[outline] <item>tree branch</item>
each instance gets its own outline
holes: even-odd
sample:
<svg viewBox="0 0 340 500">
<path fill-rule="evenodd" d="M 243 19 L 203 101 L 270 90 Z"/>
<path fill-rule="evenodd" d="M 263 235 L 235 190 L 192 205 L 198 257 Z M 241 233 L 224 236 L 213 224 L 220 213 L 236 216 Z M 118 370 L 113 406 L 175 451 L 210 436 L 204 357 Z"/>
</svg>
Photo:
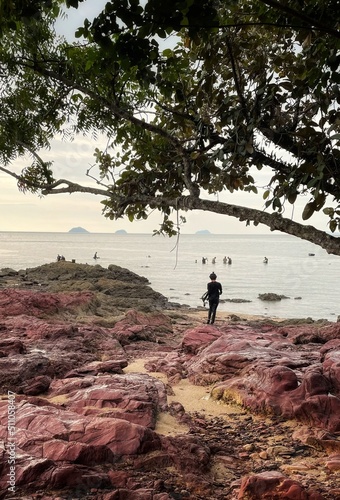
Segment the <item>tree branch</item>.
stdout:
<svg viewBox="0 0 340 500">
<path fill-rule="evenodd" d="M 111 196 L 109 189 L 101 189 L 93 187 L 79 185 L 81 184 L 74 183 L 65 179 L 60 179 L 55 182 L 48 185 L 41 186 L 42 195 L 59 194 L 63 193 L 67 193 L 71 194 L 77 192 L 84 193 L 88 193 L 96 195 L 101 195 L 107 197 Z M 65 185 L 66 187 L 57 188 L 61 185 Z"/>
<path fill-rule="evenodd" d="M 37 160 L 40 165 L 44 165 L 45 163 L 35 150 L 29 145 L 17 139 L 17 144 L 21 146 L 25 149 Z"/>
<path fill-rule="evenodd" d="M 177 147 L 181 147 L 180 141 L 170 134 L 164 129 L 153 124 L 140 119 L 135 116 L 129 111 L 118 106 L 104 97 L 85 86 L 80 84 L 73 80 L 66 78 L 62 75 L 54 71 L 45 69 L 42 65 L 38 64 L 34 65 L 34 66 L 26 64 L 17 60 L 18 67 L 22 66 L 29 68 L 34 72 L 47 77 L 64 84 L 71 90 L 77 90 L 93 99 L 104 106 L 109 110 L 110 110 L 115 117 L 126 120 L 131 123 L 165 138 L 171 143 Z"/>
<path fill-rule="evenodd" d="M 119 209 L 119 207 L 127 207 L 128 205 L 139 204 L 161 209 L 169 207 L 178 210 L 188 211 L 189 210 L 201 210 L 234 217 L 241 221 L 248 222 L 253 221 L 255 225 L 262 224 L 270 228 L 271 231 L 278 231 L 286 233 L 311 242 L 326 250 L 327 253 L 340 256 L 340 238 L 333 236 L 310 225 L 304 225 L 283 217 L 279 214 L 265 212 L 260 210 L 211 200 L 203 199 L 195 195 L 183 196 L 176 198 L 166 198 L 161 196 L 135 195 L 129 197 L 123 196 L 118 193 L 92 187 L 87 187 L 61 179 L 50 185 L 43 188 L 42 194 L 47 195 L 52 194 L 69 193 L 71 194 L 77 192 L 101 195 L 112 200 L 113 205 L 117 207 L 116 211 L 117 217 L 123 215 L 124 211 Z M 1 167 L 0 169 L 11 175 L 17 176 Z M 58 188 L 63 183 L 67 187 Z"/>
<path fill-rule="evenodd" d="M 147 204 L 155 208 L 169 207 L 185 211 L 192 210 L 201 210 L 234 217 L 242 221 L 248 222 L 253 221 L 255 225 L 262 224 L 270 228 L 271 232 L 275 230 L 289 234 L 308 241 L 321 247 L 329 254 L 340 255 L 340 238 L 335 237 L 310 225 L 304 225 L 283 217 L 279 214 L 265 212 L 260 210 L 199 198 L 195 196 L 184 196 L 174 199 L 166 199 L 162 197 L 154 197 L 138 196 L 128 200 L 124 199 L 124 203 L 140 203 Z"/>
<path fill-rule="evenodd" d="M 263 3 L 275 9 L 288 14 L 298 19 L 306 22 L 310 26 L 305 26 L 305 28 L 310 29 L 316 28 L 327 33 L 328 33 L 337 38 L 340 38 L 340 32 L 328 26 L 326 26 L 315 18 L 311 18 L 311 17 L 303 13 L 302 8 L 298 11 L 290 7 L 284 2 L 279 1 L 275 0 L 259 0 Z"/>
<path fill-rule="evenodd" d="M 310 225 L 304 225 L 283 217 L 279 214 L 265 212 L 260 210 L 233 205 L 215 201 L 196 199 L 191 198 L 183 203 L 189 203 L 191 209 L 197 209 L 227 215 L 238 218 L 241 221 L 253 221 L 256 225 L 260 223 L 266 225 L 272 231 L 280 231 L 308 241 L 321 247 L 326 250 L 328 254 L 340 255 L 340 238 L 335 237 Z M 181 203 L 178 204 L 181 208 Z"/>
<path fill-rule="evenodd" d="M 0 166 L 0 171 L 1 171 L 14 178 L 18 181 L 22 180 L 21 179 L 21 176 L 12 171 L 7 169 L 7 168 Z"/>
<path fill-rule="evenodd" d="M 245 117 L 246 121 L 248 121 L 248 111 L 244 96 L 241 87 L 241 83 L 240 81 L 242 77 L 241 73 L 237 65 L 236 61 L 234 57 L 232 46 L 228 36 L 226 38 L 226 43 L 228 50 L 229 55 L 235 84 L 235 86 L 242 108 L 243 113 Z"/>
</svg>

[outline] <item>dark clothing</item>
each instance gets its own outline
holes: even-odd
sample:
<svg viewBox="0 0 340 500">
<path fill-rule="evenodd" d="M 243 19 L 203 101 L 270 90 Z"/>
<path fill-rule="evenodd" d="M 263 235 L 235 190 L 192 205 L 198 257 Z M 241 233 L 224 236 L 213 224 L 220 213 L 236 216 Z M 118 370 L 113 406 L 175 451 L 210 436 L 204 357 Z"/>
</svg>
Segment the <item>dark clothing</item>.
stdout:
<svg viewBox="0 0 340 500">
<path fill-rule="evenodd" d="M 219 297 L 222 292 L 222 288 L 221 283 L 220 283 L 216 281 L 212 281 L 207 284 L 207 286 L 209 297 L 209 304 L 208 323 L 214 324 L 216 313 L 217 307 L 219 303 Z"/>
<path fill-rule="evenodd" d="M 212 281 L 207 284 L 207 288 L 209 295 L 209 300 L 216 300 L 217 298 L 217 302 L 218 302 L 220 294 L 222 293 L 222 288 L 221 283 L 220 283 L 216 281 Z"/>
</svg>

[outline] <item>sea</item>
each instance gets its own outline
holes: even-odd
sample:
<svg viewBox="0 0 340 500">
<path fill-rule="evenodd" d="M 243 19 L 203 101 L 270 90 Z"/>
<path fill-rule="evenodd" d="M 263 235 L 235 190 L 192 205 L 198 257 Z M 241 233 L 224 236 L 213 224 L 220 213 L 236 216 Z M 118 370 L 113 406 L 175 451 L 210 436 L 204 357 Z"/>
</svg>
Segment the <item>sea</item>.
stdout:
<svg viewBox="0 0 340 500">
<path fill-rule="evenodd" d="M 246 314 L 277 318 L 298 318 L 325 319 L 336 322 L 340 313 L 340 257 L 327 254 L 325 250 L 313 244 L 292 236 L 279 233 L 261 235 L 229 234 L 183 234 L 176 238 L 147 234 L 23 232 L 0 232 L 0 268 L 11 268 L 17 270 L 35 267 L 56 261 L 58 254 L 64 256 L 66 260 L 106 267 L 112 264 L 124 267 L 148 279 L 152 288 L 165 296 L 172 302 L 187 305 L 194 308 L 204 306 L 201 298 L 206 290 L 210 272 L 214 271 L 223 288 L 223 292 L 218 310 L 238 314 Z M 285 297 L 278 301 L 263 301 L 258 296 L 265 293 L 274 293 Z M 223 262 L 223 257 L 230 257 L 231 265 Z M 99 259 L 93 259 L 96 251 Z M 264 257 L 268 258 L 268 263 L 264 264 Z M 202 264 L 202 257 L 208 260 Z"/>
</svg>

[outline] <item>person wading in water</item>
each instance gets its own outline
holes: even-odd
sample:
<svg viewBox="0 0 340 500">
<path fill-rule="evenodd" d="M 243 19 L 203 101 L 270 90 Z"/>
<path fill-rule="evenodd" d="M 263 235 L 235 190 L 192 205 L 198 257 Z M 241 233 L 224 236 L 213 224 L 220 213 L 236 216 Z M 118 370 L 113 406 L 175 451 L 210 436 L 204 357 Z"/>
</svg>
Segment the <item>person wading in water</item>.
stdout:
<svg viewBox="0 0 340 500">
<path fill-rule="evenodd" d="M 219 297 L 222 293 L 222 288 L 221 283 L 217 282 L 216 279 L 217 277 L 215 273 L 211 273 L 209 277 L 210 277 L 211 281 L 207 285 L 209 304 L 209 310 L 207 324 L 213 324 L 215 321 L 216 312 L 219 302 Z"/>
</svg>

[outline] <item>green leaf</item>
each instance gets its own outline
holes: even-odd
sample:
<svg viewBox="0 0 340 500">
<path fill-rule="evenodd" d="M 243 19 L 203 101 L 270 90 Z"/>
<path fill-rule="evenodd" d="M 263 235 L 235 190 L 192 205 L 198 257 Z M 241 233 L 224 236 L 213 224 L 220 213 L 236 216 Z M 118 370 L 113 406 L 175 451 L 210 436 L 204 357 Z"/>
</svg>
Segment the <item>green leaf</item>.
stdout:
<svg viewBox="0 0 340 500">
<path fill-rule="evenodd" d="M 327 207 L 323 209 L 323 213 L 326 215 L 330 215 L 328 216 L 333 217 L 334 213 L 334 209 L 329 207 Z"/>
<path fill-rule="evenodd" d="M 75 36 L 76 38 L 80 38 L 84 36 L 86 36 L 86 30 L 83 28 L 82 27 L 78 28 L 75 32 Z"/>
<path fill-rule="evenodd" d="M 85 66 L 85 71 L 87 71 L 92 68 L 92 67 L 94 63 L 94 61 L 90 59 L 88 59 Z"/>
<path fill-rule="evenodd" d="M 82 0 L 66 0 L 66 3 L 67 7 L 72 7 L 77 9 L 78 7 L 79 1 L 81 2 Z"/>
<path fill-rule="evenodd" d="M 173 56 L 173 51 L 170 49 L 168 48 L 164 50 L 163 51 L 162 53 L 164 57 L 169 58 Z"/>
<path fill-rule="evenodd" d="M 305 207 L 302 214 L 302 218 L 303 220 L 307 220 L 313 215 L 315 211 L 315 207 L 314 202 L 309 202 Z"/>
<path fill-rule="evenodd" d="M 330 231 L 334 233 L 337 229 L 338 225 L 336 221 L 335 220 L 331 220 L 329 223 L 329 225 Z"/>
</svg>

